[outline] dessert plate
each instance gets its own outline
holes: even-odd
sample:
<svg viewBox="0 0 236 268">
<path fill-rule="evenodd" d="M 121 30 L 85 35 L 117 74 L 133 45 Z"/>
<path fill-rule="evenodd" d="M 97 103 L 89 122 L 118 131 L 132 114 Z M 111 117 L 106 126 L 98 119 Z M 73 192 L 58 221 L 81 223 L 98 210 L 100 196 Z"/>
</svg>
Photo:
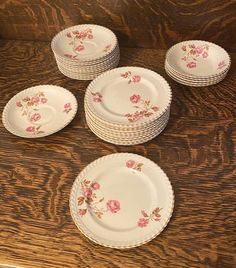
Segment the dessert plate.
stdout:
<svg viewBox="0 0 236 268">
<path fill-rule="evenodd" d="M 70 123 L 76 114 L 78 105 L 75 96 L 69 91 L 62 87 L 51 85 L 38 85 L 40 86 L 35 86 L 22 91 L 9 100 L 4 109 L 2 117 L 3 123 L 6 129 L 13 134 L 25 138 L 37 138 L 47 136 L 60 130 Z"/>
<path fill-rule="evenodd" d="M 102 157 L 89 164 L 77 177 L 72 187 L 70 198 L 70 209 L 73 220 L 80 231 L 87 237 L 94 242 L 107 247 L 122 249 L 139 246 L 155 238 L 165 228 L 171 217 L 174 205 L 174 194 L 169 179 L 159 166 L 147 158 L 135 154 L 123 153 L 118 153 Z"/>
</svg>

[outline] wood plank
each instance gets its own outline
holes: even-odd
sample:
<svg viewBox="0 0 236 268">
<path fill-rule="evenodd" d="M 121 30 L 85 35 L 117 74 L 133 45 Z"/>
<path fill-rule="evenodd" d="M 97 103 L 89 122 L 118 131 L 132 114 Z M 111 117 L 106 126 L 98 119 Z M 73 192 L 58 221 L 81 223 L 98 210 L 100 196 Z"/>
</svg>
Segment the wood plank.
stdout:
<svg viewBox="0 0 236 268">
<path fill-rule="evenodd" d="M 90 23 L 102 25 L 111 28 L 117 35 L 122 46 L 153 48 L 168 48 L 172 45 L 183 40 L 200 39 L 214 42 L 222 46 L 228 50 L 236 50 L 236 2 L 233 0 L 203 0 L 195 1 L 173 0 L 158 1 L 156 0 L 134 0 L 130 1 L 124 0 L 119 0 L 113 1 L 109 0 L 97 1 L 99 0 L 81 1 L 77 0 L 69 1 L 60 0 L 48 1 L 40 0 L 36 1 L 26 0 L 22 1 L 12 0 L 5 0 L 0 2 L 0 37 L 6 39 L 39 40 L 50 41 L 55 34 L 67 27 L 79 24 L 85 24 Z"/>
</svg>

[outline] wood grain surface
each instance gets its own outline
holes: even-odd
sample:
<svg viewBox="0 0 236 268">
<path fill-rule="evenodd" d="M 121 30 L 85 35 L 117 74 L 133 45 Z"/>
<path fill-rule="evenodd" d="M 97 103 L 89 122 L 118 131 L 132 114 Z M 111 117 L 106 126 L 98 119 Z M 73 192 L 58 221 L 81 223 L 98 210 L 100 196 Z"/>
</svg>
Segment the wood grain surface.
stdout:
<svg viewBox="0 0 236 268">
<path fill-rule="evenodd" d="M 118 146 L 107 143 L 96 137 L 89 129 L 86 124 L 83 107 L 84 92 L 90 81 L 79 81 L 70 79 L 62 75 L 58 70 L 48 42 L 18 41 L 0 41 L 0 110 L 1 114 L 8 100 L 21 90 L 40 84 L 52 84 L 65 87 L 75 95 L 79 104 L 78 113 L 72 122 L 62 130 L 47 137 L 36 139 L 26 139 L 15 136 L 8 132 L 0 121 L 0 267 L 48 268 L 85 267 L 129 268 L 154 267 L 213 268 L 236 267 L 236 163 L 235 150 L 236 136 L 235 115 L 236 93 L 236 74 L 235 70 L 236 54 L 231 53 L 232 67 L 227 77 L 220 83 L 214 86 L 198 88 L 183 86 L 171 80 L 164 72 L 164 59 L 166 50 L 160 50 L 136 48 L 121 48 L 121 57 L 120 66 L 142 66 L 162 74 L 172 86 L 173 98 L 169 123 L 163 133 L 150 142 L 134 146 Z M 115 250 L 97 245 L 82 235 L 73 222 L 69 210 L 68 200 L 73 182 L 80 171 L 96 158 L 116 152 L 132 152 L 148 157 L 159 165 L 167 174 L 173 186 L 175 197 L 174 213 L 168 225 L 160 235 L 150 242 L 139 247 L 127 250 Z M 4 1 L 9 5 L 13 1 Z"/>
<path fill-rule="evenodd" d="M 236 51 L 236 0 L 197 0 L 193 1 L 179 0 L 88 0 L 84 1 L 80 0 L 56 0 L 52 1 L 40 0 L 0 0 L 0 36 L 5 39 L 39 40 L 50 41 L 54 35 L 64 28 L 78 24 L 91 23 L 103 25 L 112 29 L 117 35 L 122 46 L 153 48 L 168 48 L 172 45 L 183 40 L 196 39 L 211 41 L 216 43 L 231 51 Z"/>
</svg>

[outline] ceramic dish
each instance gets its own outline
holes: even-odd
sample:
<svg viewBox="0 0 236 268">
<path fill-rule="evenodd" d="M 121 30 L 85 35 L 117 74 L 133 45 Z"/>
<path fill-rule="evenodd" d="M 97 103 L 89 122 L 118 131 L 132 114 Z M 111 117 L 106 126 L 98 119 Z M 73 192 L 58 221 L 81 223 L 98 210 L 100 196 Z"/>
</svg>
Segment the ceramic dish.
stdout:
<svg viewBox="0 0 236 268">
<path fill-rule="evenodd" d="M 108 123 L 120 125 L 131 125 L 133 126 L 151 122 L 158 118 L 166 111 L 170 104 L 171 100 L 171 90 L 168 84 L 164 78 L 158 74 L 148 69 L 137 67 L 121 67 L 106 72 L 99 76 L 89 84 L 85 94 L 85 102 L 90 111 L 103 121 Z"/>
<path fill-rule="evenodd" d="M 10 99 L 4 108 L 2 118 L 5 128 L 10 132 L 15 135 L 26 138 L 37 138 L 47 136 L 60 130 L 70 123 L 74 117 L 77 111 L 77 100 L 71 92 L 62 87 L 51 85 L 41 85 L 29 88 L 20 92 Z"/>
<path fill-rule="evenodd" d="M 230 64 L 230 58 L 228 53 L 224 49 L 217 45 L 213 43 L 205 41 L 197 40 L 190 40 L 188 41 L 180 42 L 169 49 L 166 56 L 166 60 L 171 67 L 178 72 L 182 74 L 194 77 L 209 78 L 213 76 L 217 76 L 226 70 Z"/>
<path fill-rule="evenodd" d="M 160 167 L 153 162 L 146 158 L 135 154 L 123 153 L 118 153 L 102 157 L 89 164 L 77 177 L 72 187 L 70 198 L 70 209 L 73 220 L 80 231 L 88 238 L 94 242 L 103 246 L 120 249 L 136 247 L 148 242 L 153 239 L 163 231 L 170 219 L 173 211 L 174 203 L 174 194 L 169 179 Z"/>
<path fill-rule="evenodd" d="M 117 39 L 115 35 L 112 31 L 105 27 L 99 25 L 91 24 L 81 24 L 66 29 L 58 33 L 53 39 L 51 45 L 53 52 L 62 58 L 68 59 L 72 61 L 91 61 L 101 59 L 105 57 L 115 48 L 117 43 Z"/>
</svg>

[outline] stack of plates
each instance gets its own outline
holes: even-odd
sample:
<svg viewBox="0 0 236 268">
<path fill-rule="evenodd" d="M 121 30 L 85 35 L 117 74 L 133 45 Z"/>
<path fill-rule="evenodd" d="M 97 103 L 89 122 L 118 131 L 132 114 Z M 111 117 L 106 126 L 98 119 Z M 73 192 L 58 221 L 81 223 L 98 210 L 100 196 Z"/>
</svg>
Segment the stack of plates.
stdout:
<svg viewBox="0 0 236 268">
<path fill-rule="evenodd" d="M 231 63 L 229 54 L 222 48 L 216 44 L 205 41 L 195 40 L 181 42 L 175 45 L 169 49 L 166 55 L 165 64 L 165 69 L 168 75 L 174 80 L 182 84 L 189 86 L 195 86 L 197 87 L 213 85 L 218 83 L 224 79 L 230 67 Z"/>
<path fill-rule="evenodd" d="M 84 103 L 85 107 L 85 112 L 87 123 L 92 132 L 100 138 L 108 142 L 119 145 L 131 145 L 143 143 L 152 139 L 161 133 L 167 125 L 169 117 L 171 100 L 172 96 L 170 87 L 164 78 L 158 74 L 150 70 L 138 67 L 120 67 L 104 73 L 91 82 L 86 90 Z"/>
<path fill-rule="evenodd" d="M 110 30 L 102 26 L 90 24 L 83 24 L 68 28 L 58 33 L 53 39 L 51 45 L 59 70 L 69 78 L 81 80 L 91 80 L 93 79 L 105 71 L 109 70 L 118 66 L 120 57 L 119 45 L 115 34 Z"/>
<path fill-rule="evenodd" d="M 170 220 L 174 206 L 174 193 L 170 181 L 162 169 L 149 159 L 136 154 L 124 153 L 117 153 L 99 158 L 91 163 L 80 172 L 75 181 L 72 188 L 70 198 L 70 209 L 72 217 L 76 225 L 83 234 L 91 240 L 103 246 L 120 249 L 130 248 L 139 246 L 150 241 L 162 232 Z"/>
</svg>

